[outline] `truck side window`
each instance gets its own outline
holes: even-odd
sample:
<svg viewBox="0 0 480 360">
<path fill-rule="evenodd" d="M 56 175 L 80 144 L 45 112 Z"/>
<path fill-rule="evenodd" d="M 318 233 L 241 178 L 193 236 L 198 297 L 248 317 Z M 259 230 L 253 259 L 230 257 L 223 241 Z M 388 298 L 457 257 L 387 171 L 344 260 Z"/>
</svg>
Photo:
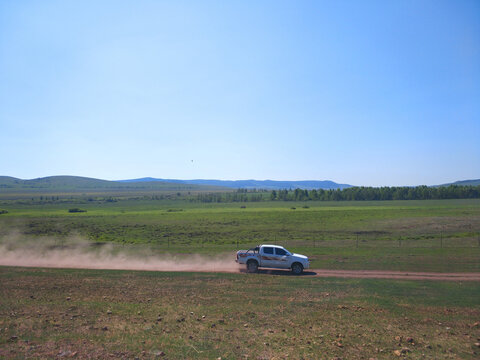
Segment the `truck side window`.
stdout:
<svg viewBox="0 0 480 360">
<path fill-rule="evenodd" d="M 276 255 L 280 255 L 283 256 L 287 255 L 286 251 L 283 249 L 279 248 L 275 248 L 275 251 Z"/>
<path fill-rule="evenodd" d="M 264 254 L 272 254 L 273 256 L 274 251 L 272 247 L 263 247 L 263 250 Z"/>
</svg>

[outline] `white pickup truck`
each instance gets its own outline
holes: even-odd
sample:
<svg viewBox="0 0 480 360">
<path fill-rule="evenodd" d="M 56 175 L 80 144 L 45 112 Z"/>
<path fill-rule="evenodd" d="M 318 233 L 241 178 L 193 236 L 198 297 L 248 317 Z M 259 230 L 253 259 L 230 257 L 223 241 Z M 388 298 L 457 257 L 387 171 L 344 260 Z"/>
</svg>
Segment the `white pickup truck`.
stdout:
<svg viewBox="0 0 480 360">
<path fill-rule="evenodd" d="M 236 256 L 236 262 L 240 264 L 246 264 L 247 270 L 249 272 L 257 272 L 259 267 L 266 268 L 291 269 L 294 275 L 298 275 L 302 273 L 304 269 L 309 269 L 309 262 L 308 257 L 300 254 L 291 253 L 283 247 L 275 245 L 261 245 L 248 250 L 238 250 Z"/>
</svg>

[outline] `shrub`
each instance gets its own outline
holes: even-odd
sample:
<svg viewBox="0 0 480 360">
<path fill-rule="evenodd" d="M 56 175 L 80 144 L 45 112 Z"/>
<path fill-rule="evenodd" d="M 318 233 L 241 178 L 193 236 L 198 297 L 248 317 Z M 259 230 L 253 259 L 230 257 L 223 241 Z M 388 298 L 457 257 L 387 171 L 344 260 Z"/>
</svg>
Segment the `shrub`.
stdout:
<svg viewBox="0 0 480 360">
<path fill-rule="evenodd" d="M 9 212 L 7 210 L 1 209 L 0 210 L 0 214 L 6 214 Z"/>
<path fill-rule="evenodd" d="M 71 213 L 78 213 L 87 212 L 86 210 L 77 208 L 72 208 L 68 210 L 70 214 Z"/>
</svg>

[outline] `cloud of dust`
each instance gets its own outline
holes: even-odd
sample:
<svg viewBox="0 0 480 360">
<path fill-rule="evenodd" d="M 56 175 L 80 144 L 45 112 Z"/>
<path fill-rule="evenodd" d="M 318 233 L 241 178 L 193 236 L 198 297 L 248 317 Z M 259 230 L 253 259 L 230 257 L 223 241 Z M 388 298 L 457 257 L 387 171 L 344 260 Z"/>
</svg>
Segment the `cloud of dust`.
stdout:
<svg viewBox="0 0 480 360">
<path fill-rule="evenodd" d="M 239 272 L 240 267 L 235 261 L 235 253 L 229 253 L 210 255 L 194 255 L 183 254 L 179 255 L 165 254 L 155 254 L 155 249 L 140 246 L 124 248 L 110 244 L 99 246 L 85 240 L 78 236 L 72 236 L 67 239 L 42 238 L 34 240 L 25 240 L 18 234 L 12 234 L 0 240 L 0 265 L 9 266 L 64 268 L 100 269 L 125 270 L 168 271 L 215 272 Z"/>
</svg>

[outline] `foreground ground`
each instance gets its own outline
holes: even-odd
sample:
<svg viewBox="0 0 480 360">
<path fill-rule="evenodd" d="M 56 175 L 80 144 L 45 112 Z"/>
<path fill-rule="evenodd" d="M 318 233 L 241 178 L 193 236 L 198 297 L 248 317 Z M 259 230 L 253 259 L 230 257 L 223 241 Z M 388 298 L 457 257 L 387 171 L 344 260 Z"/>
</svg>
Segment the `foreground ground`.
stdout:
<svg viewBox="0 0 480 360">
<path fill-rule="evenodd" d="M 102 358 L 179 359 L 183 358 L 216 359 L 270 359 L 274 358 L 365 359 L 414 358 L 441 359 L 478 358 L 480 351 L 480 284 L 476 282 L 447 282 L 278 276 L 269 274 L 225 274 L 43 269 L 0 267 L 0 358 Z"/>
</svg>

